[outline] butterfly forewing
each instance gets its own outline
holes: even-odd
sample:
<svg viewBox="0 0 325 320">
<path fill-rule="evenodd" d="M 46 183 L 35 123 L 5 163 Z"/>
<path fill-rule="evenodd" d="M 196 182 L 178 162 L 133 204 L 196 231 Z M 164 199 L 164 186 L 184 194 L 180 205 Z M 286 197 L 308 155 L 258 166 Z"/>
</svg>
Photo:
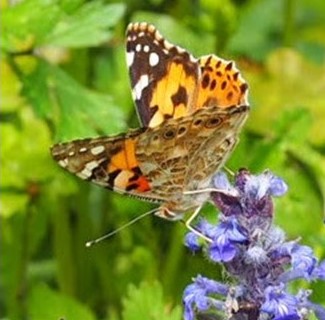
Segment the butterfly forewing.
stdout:
<svg viewBox="0 0 325 320">
<path fill-rule="evenodd" d="M 154 26 L 146 23 L 130 24 L 127 30 L 127 60 L 131 82 L 133 96 L 135 101 L 140 121 L 144 126 L 156 127 L 167 119 L 172 118 L 176 119 L 183 116 L 192 114 L 197 109 L 209 106 L 216 106 L 223 108 L 234 106 L 248 105 L 247 98 L 248 86 L 233 62 L 225 60 L 214 55 L 206 56 L 196 59 L 184 49 L 174 45 L 165 40 Z"/>
<path fill-rule="evenodd" d="M 201 57 L 198 61 L 200 68 L 200 82 L 197 99 L 195 105 L 195 109 L 201 108 L 205 106 L 217 106 L 224 109 L 234 106 L 247 106 L 248 104 L 247 98 L 248 90 L 248 86 L 246 82 L 242 77 L 239 71 L 233 61 L 228 61 L 214 55 Z"/>
<path fill-rule="evenodd" d="M 172 118 L 177 118 L 188 114 L 188 110 L 194 105 L 197 88 L 199 72 L 199 67 L 197 61 L 185 50 L 179 47 L 173 45 L 164 39 L 154 26 L 146 23 L 130 24 L 127 30 L 127 62 L 129 69 L 133 97 L 136 104 L 139 117 L 142 125 L 152 127 L 158 126 L 167 119 Z"/>
</svg>

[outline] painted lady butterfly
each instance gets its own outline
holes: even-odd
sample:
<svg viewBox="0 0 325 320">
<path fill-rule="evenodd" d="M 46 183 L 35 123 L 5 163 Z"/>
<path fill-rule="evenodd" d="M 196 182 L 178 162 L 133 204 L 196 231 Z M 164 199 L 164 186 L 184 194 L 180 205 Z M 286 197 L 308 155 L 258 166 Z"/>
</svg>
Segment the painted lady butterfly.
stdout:
<svg viewBox="0 0 325 320">
<path fill-rule="evenodd" d="M 209 200 L 209 189 L 211 182 L 211 178 L 223 165 L 236 144 L 240 130 L 247 117 L 249 110 L 247 99 L 248 87 L 233 62 L 224 60 L 214 55 L 209 55 L 196 59 L 185 50 L 166 41 L 153 25 L 145 23 L 129 24 L 127 31 L 127 60 L 131 81 L 133 96 L 142 127 L 117 136 L 85 139 L 54 145 L 51 150 L 54 158 L 63 168 L 83 179 L 104 187 L 148 201 L 156 202 L 161 204 L 155 213 L 159 216 L 168 219 L 180 219 L 186 211 L 195 211 L 195 215 L 204 203 Z"/>
</svg>

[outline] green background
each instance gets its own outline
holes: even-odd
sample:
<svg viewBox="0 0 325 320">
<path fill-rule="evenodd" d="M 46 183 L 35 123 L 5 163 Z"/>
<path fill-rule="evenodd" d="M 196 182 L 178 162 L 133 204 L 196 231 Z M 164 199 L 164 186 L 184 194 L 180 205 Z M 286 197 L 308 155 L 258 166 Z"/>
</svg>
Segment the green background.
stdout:
<svg viewBox="0 0 325 320">
<path fill-rule="evenodd" d="M 284 197 L 275 200 L 276 222 L 287 232 L 289 240 L 301 237 L 301 243 L 311 246 L 320 260 L 325 256 L 324 206 L 325 186 L 325 6 L 324 0 L 218 0 L 186 1 L 157 0 L 116 2 L 110 1 L 25 0 L 14 4 L 1 0 L 1 201 L 0 205 L 1 239 L 0 319 L 56 319 L 181 319 L 181 293 L 197 273 L 217 279 L 226 279 L 220 267 L 210 263 L 200 255 L 193 256 L 183 245 L 184 226 L 153 217 L 147 217 L 108 240 L 89 249 L 85 248 L 85 242 L 117 228 L 154 207 L 146 203 L 121 196 L 82 181 L 60 169 L 50 156 L 49 149 L 54 142 L 119 133 L 138 126 L 132 99 L 125 59 L 125 28 L 130 21 L 151 21 L 168 40 L 184 47 L 196 56 L 215 53 L 224 58 L 235 60 L 249 84 L 251 111 L 249 119 L 241 135 L 241 140 L 227 165 L 234 171 L 244 166 L 256 174 L 268 168 L 286 180 L 290 190 Z M 325 305 L 325 283 L 293 283 L 292 292 L 307 286 L 313 289 L 312 301 Z M 207 205 L 206 214 L 215 215 L 215 210 Z"/>
</svg>

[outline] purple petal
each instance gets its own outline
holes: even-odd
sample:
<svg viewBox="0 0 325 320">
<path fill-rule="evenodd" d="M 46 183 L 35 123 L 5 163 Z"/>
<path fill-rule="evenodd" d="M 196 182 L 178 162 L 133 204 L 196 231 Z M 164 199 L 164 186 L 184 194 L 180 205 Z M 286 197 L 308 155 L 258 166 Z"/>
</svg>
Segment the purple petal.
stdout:
<svg viewBox="0 0 325 320">
<path fill-rule="evenodd" d="M 262 311 L 271 315 L 275 318 L 280 320 L 289 319 L 300 319 L 297 308 L 299 302 L 297 298 L 291 295 L 286 293 L 283 286 L 269 286 L 265 291 L 265 301 L 261 307 L 261 311 Z"/>
<path fill-rule="evenodd" d="M 215 234 L 217 229 L 218 229 L 218 224 L 217 226 L 210 223 L 206 220 L 205 219 L 201 219 L 196 227 L 198 231 L 200 231 L 203 235 L 207 236 L 207 237 L 212 239 L 214 234 Z"/>
<path fill-rule="evenodd" d="M 276 320 L 300 320 L 302 319 L 299 313 L 298 312 L 294 312 L 292 313 L 288 313 L 290 314 L 284 313 L 285 314 L 280 314 L 273 319 Z"/>
<path fill-rule="evenodd" d="M 233 244 L 223 235 L 216 239 L 213 243 L 209 248 L 209 255 L 210 259 L 216 262 L 228 262 L 232 260 L 235 256 L 237 252 L 237 249 L 234 244 Z"/>
<path fill-rule="evenodd" d="M 287 184 L 280 178 L 276 176 L 274 176 L 271 178 L 270 185 L 270 194 L 273 196 L 281 196 L 287 192 L 288 188 Z"/>
<path fill-rule="evenodd" d="M 236 218 L 229 218 L 223 222 L 219 224 L 218 228 L 215 233 L 215 237 L 219 237 L 220 235 L 225 234 L 227 238 L 233 242 L 243 243 L 243 242 L 247 241 L 248 238 L 246 230 L 241 227 Z"/>
<path fill-rule="evenodd" d="M 266 171 L 261 174 L 256 176 L 252 175 L 248 177 L 245 186 L 244 192 L 247 196 L 256 200 L 259 200 L 266 196 L 271 196 L 269 195 L 277 196 L 281 196 L 286 192 L 288 188 L 284 181 L 280 178 L 274 175 L 270 171 Z"/>
<path fill-rule="evenodd" d="M 205 289 L 207 293 L 212 294 L 210 293 L 217 294 L 218 294 L 226 296 L 228 292 L 229 288 L 228 286 L 222 283 L 203 277 L 199 275 L 195 280 L 195 282 L 200 288 L 204 288 Z"/>
<path fill-rule="evenodd" d="M 228 190 L 235 190 L 235 189 L 230 183 L 227 176 L 224 172 L 220 171 L 221 172 L 217 172 L 213 178 L 213 184 L 214 188 L 219 189 L 226 192 L 226 194 Z"/>
<path fill-rule="evenodd" d="M 325 280 L 325 260 L 323 260 L 323 261 L 319 263 L 319 264 L 315 269 L 313 272 L 313 278 L 318 279 Z"/>
<path fill-rule="evenodd" d="M 198 235 L 193 232 L 188 232 L 185 237 L 184 242 L 187 247 L 192 251 L 194 252 L 199 250 L 201 247 L 199 243 L 199 239 Z"/>
<path fill-rule="evenodd" d="M 292 262 L 292 268 L 295 269 L 299 269 L 304 271 L 306 277 L 309 277 L 312 273 L 316 265 L 317 261 L 316 257 L 315 257 L 311 248 L 307 246 L 296 245 L 291 252 Z"/>
<path fill-rule="evenodd" d="M 256 176 L 251 175 L 247 181 L 245 187 L 245 194 L 250 198 L 254 198 L 252 199 L 258 200 L 262 198 L 266 195 L 269 188 L 269 177 L 263 174 Z"/>
</svg>

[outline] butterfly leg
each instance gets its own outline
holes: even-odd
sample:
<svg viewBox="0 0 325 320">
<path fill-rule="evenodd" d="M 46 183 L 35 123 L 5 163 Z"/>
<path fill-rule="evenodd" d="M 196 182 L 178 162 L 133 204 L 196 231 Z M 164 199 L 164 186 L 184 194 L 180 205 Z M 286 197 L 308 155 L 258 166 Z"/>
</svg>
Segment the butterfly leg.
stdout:
<svg viewBox="0 0 325 320">
<path fill-rule="evenodd" d="M 212 241 L 213 240 L 202 233 L 190 224 L 193 222 L 193 221 L 198 215 L 202 207 L 203 206 L 199 206 L 189 218 L 185 222 L 185 226 L 192 232 L 198 236 L 211 243 Z"/>
<path fill-rule="evenodd" d="M 226 166 L 223 167 L 223 168 L 227 173 L 233 177 L 235 176 L 235 174 L 231 169 Z"/>
<path fill-rule="evenodd" d="M 203 193 L 210 193 L 214 192 L 218 193 L 222 193 L 227 195 L 238 196 L 237 191 L 235 189 L 230 191 L 225 189 L 210 188 L 206 188 L 204 189 L 196 190 L 186 191 L 182 192 L 186 195 L 191 195 Z"/>
</svg>

